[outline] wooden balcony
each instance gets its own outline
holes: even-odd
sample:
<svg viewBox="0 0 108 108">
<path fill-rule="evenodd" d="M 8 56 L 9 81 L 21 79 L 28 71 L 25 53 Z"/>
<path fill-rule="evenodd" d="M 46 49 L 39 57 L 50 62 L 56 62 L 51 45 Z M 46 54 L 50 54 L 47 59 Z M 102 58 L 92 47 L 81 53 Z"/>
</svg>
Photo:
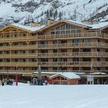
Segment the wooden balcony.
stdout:
<svg viewBox="0 0 108 108">
<path fill-rule="evenodd" d="M 37 41 L 38 37 L 36 36 L 21 37 L 20 36 L 18 37 L 2 37 L 4 38 L 0 37 L 0 43 L 9 42 L 18 42 L 31 41 L 35 41 L 33 40 Z"/>
<path fill-rule="evenodd" d="M 67 35 L 63 34 L 57 35 L 58 34 L 53 35 L 55 34 L 51 35 L 44 35 L 38 36 L 38 40 L 50 40 L 63 39 L 68 39 L 81 38 L 107 38 L 108 40 L 108 35 L 105 35 L 104 33 L 104 35 L 98 32 L 91 32 L 87 33 L 77 33 L 65 34 Z"/>
<path fill-rule="evenodd" d="M 87 33 L 79 33 L 65 34 L 67 35 L 63 34 L 57 35 L 58 34 L 52 35 L 41 35 L 31 36 L 33 35 L 27 36 L 21 36 L 19 35 L 21 34 L 17 34 L 20 36 L 15 37 L 10 37 L 12 36 L 6 37 L 0 37 L 0 43 L 9 42 L 17 42 L 28 41 L 32 41 L 36 40 L 34 41 L 47 40 L 53 40 L 64 39 L 68 39 L 83 38 L 99 38 L 108 39 L 108 35 L 107 34 L 103 34 L 96 32 L 91 32 Z"/>
<path fill-rule="evenodd" d="M 76 44 L 72 43 L 62 44 L 47 44 L 41 45 L 43 44 L 37 46 L 39 47 L 37 48 L 42 49 L 57 49 L 62 48 L 60 49 L 67 48 L 96 48 L 100 47 L 103 48 L 107 48 L 108 45 L 103 43 L 92 42 L 90 43 L 80 43 Z"/>
<path fill-rule="evenodd" d="M 108 39 L 108 34 L 104 34 L 101 36 L 105 39 Z"/>
<path fill-rule="evenodd" d="M 5 69 L 4 70 L 0 70 L 0 74 L 7 75 L 17 75 L 15 74 L 20 75 L 26 76 L 24 75 L 28 76 L 32 76 L 32 73 L 35 71 L 29 70 L 11 70 L 7 69 L 9 70 Z"/>
<path fill-rule="evenodd" d="M 0 58 L 62 58 L 60 57 L 65 58 L 72 58 L 77 57 L 77 58 L 81 57 L 85 58 L 83 57 L 102 57 L 103 58 L 108 57 L 108 53 L 102 52 L 72 52 L 74 53 L 70 52 L 66 53 L 60 52 L 62 53 L 41 53 L 31 54 L 33 53 L 29 54 L 30 53 L 26 54 L 28 53 L 20 54 L 21 53 L 15 54 L 10 54 L 12 53 L 8 54 L 0 54 Z"/>
<path fill-rule="evenodd" d="M 34 62 L 0 62 L 0 67 L 34 67 L 38 66 L 38 63 Z"/>
<path fill-rule="evenodd" d="M 42 66 L 53 67 L 91 67 L 91 62 L 87 62 L 82 61 L 78 62 L 40 62 L 41 67 Z M 104 64 L 101 62 L 96 62 L 92 63 L 93 65 L 93 67 L 103 67 L 108 66 L 108 62 L 104 63 Z"/>
<path fill-rule="evenodd" d="M 24 50 L 25 48 L 25 50 L 32 49 L 58 49 L 62 48 L 60 49 L 69 48 L 107 48 L 108 46 L 108 44 L 104 43 L 99 42 L 101 43 L 92 42 L 90 43 L 80 43 L 76 44 L 72 43 L 62 44 L 45 44 L 41 45 L 43 44 L 28 45 L 16 45 L 4 46 L 0 46 L 0 50 L 22 50 L 20 49 Z"/>
<path fill-rule="evenodd" d="M 18 45 L 16 46 L 0 46 L 0 50 L 2 51 L 3 50 L 23 50 L 36 49 L 38 48 L 38 45 Z"/>
<path fill-rule="evenodd" d="M 24 53 L 26 54 L 0 54 L 0 58 L 35 58 L 39 55 L 35 54 L 28 54 Z"/>
<path fill-rule="evenodd" d="M 101 37 L 100 33 L 96 33 L 92 32 L 90 33 L 75 33 L 66 35 L 64 34 L 56 35 L 58 34 L 53 35 L 55 34 L 51 35 L 44 35 L 38 36 L 39 41 L 40 40 L 44 40 L 49 39 L 49 40 L 56 39 L 66 39 L 64 38 L 69 39 L 81 37 L 79 38 L 83 37 L 81 38 L 88 38 L 86 37 L 90 38 L 93 37 L 91 38 L 96 37 Z"/>
<path fill-rule="evenodd" d="M 59 53 L 40 53 L 38 54 L 38 58 L 57 58 L 62 57 L 63 58 L 67 57 L 68 59 L 68 57 L 72 58 L 73 57 L 108 57 L 108 53 L 104 52 L 69 52 L 65 53 L 61 52 Z"/>
</svg>

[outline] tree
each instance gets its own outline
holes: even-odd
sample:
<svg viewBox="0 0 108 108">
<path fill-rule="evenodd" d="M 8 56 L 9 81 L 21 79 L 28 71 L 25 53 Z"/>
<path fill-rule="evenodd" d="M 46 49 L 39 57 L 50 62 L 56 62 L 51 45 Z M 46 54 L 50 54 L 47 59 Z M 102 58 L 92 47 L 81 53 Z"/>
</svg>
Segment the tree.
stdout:
<svg viewBox="0 0 108 108">
<path fill-rule="evenodd" d="M 59 12 L 59 20 L 63 19 L 62 18 L 62 12 Z"/>
<path fill-rule="evenodd" d="M 57 13 L 58 15 L 57 9 L 54 13 L 54 19 L 58 18 L 57 17 Z"/>
</svg>

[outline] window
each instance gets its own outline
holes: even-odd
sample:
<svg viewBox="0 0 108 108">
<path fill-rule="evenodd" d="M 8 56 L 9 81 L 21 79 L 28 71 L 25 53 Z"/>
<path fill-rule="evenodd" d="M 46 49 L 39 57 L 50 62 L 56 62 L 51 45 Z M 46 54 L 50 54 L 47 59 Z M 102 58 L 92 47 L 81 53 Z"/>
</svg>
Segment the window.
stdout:
<svg viewBox="0 0 108 108">
<path fill-rule="evenodd" d="M 91 49 L 87 48 L 83 49 L 83 52 L 91 52 Z"/>
<path fill-rule="evenodd" d="M 83 58 L 83 61 L 91 61 L 91 58 Z"/>
<path fill-rule="evenodd" d="M 100 52 L 100 49 L 97 49 L 98 52 Z"/>
<path fill-rule="evenodd" d="M 57 62 L 57 58 L 54 58 L 53 61 L 56 62 Z"/>
<path fill-rule="evenodd" d="M 26 36 L 25 32 L 23 35 L 24 36 Z"/>
<path fill-rule="evenodd" d="M 108 61 L 108 58 L 105 58 L 105 61 Z"/>
<path fill-rule="evenodd" d="M 53 53 L 57 53 L 57 50 L 55 49 L 54 48 Z"/>
<path fill-rule="evenodd" d="M 80 33 L 81 32 L 80 29 L 73 25 L 67 24 L 64 25 L 51 30 L 51 34 L 54 35 L 52 34 L 60 35 L 64 35 L 67 34 L 65 35 L 69 34 L 67 35 L 71 34 Z"/>
<path fill-rule="evenodd" d="M 100 58 L 97 58 L 97 61 L 100 61 Z"/>
</svg>

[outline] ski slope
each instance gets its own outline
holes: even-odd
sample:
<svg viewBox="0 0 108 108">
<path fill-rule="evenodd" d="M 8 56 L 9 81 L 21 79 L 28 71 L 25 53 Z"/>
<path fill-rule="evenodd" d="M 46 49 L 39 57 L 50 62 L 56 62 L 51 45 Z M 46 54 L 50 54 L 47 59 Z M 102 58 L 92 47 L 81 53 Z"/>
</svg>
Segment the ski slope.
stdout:
<svg viewBox="0 0 108 108">
<path fill-rule="evenodd" d="M 22 85 L 18 86 L 0 86 L 0 108 L 108 108 L 108 86 L 104 85 L 90 85 L 92 86 L 86 85 L 66 86 L 50 86 L 52 85 L 44 86 L 33 86 Z"/>
</svg>

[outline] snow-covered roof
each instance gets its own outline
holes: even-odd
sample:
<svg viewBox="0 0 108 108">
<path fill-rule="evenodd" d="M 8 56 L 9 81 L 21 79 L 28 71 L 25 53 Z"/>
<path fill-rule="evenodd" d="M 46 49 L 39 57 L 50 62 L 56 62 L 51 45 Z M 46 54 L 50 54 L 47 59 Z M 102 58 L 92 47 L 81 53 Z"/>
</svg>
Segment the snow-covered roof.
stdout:
<svg viewBox="0 0 108 108">
<path fill-rule="evenodd" d="M 36 26 L 27 26 L 19 24 L 13 23 L 15 24 L 11 24 L 11 26 L 13 26 L 26 30 L 33 32 L 35 32 L 45 27 L 45 25 L 38 26 L 40 25 Z"/>
<path fill-rule="evenodd" d="M 85 28 L 96 29 L 104 29 L 108 27 L 108 22 L 103 22 L 95 24 L 89 25 L 86 24 L 78 21 L 68 20 L 63 20 L 59 21 L 53 21 L 55 22 L 51 24 L 47 26 L 48 25 L 40 25 L 39 27 L 39 25 L 32 27 L 34 26 L 27 26 L 19 24 L 13 23 L 15 24 L 10 25 L 13 26 L 18 27 L 29 31 L 34 32 L 47 29 L 48 28 L 62 22 L 70 24 L 81 27 Z"/>
<path fill-rule="evenodd" d="M 69 20 L 59 20 L 61 21 L 56 21 L 52 22 L 52 24 L 46 26 L 41 30 L 45 30 L 56 25 L 60 23 L 65 23 L 70 24 L 81 27 L 86 28 L 90 28 L 90 26 L 81 22 L 77 21 Z"/>
<path fill-rule="evenodd" d="M 60 76 L 64 77 L 68 79 L 80 79 L 80 76 L 73 72 L 59 72 L 51 76 L 50 77 L 50 78 L 54 78 L 58 76 Z"/>
<path fill-rule="evenodd" d="M 89 25 L 92 29 L 103 29 L 108 28 L 108 22 L 102 22 L 100 23 Z"/>
<path fill-rule="evenodd" d="M 23 25 L 16 23 L 14 23 L 5 27 L 0 30 L 1 31 L 8 27 L 13 26 L 11 27 L 15 27 L 28 31 L 33 32 L 42 31 L 47 29 L 60 23 L 65 23 L 70 24 L 81 27 L 86 28 L 90 27 L 89 26 L 83 23 L 77 21 L 67 20 L 63 20 L 59 21 L 54 21 L 52 24 L 48 25 L 39 25 L 31 26 Z"/>
<path fill-rule="evenodd" d="M 107 73 L 101 72 L 95 72 L 90 74 L 97 75 L 103 75 Z"/>
<path fill-rule="evenodd" d="M 90 26 L 86 24 L 79 21 L 67 20 L 65 20 L 63 21 L 71 24 L 73 24 L 80 27 L 89 28 Z"/>
<path fill-rule="evenodd" d="M 11 26 L 15 27 L 28 31 L 33 32 L 42 31 L 54 26 L 60 23 L 65 23 L 70 24 L 84 28 L 95 29 L 99 29 L 104 30 L 102 29 L 108 28 L 108 22 L 103 22 L 96 24 L 91 24 L 93 25 L 88 24 L 88 25 L 78 21 L 68 20 L 62 20 L 60 21 L 54 21 L 52 24 L 48 25 L 39 25 L 31 26 L 23 25 L 16 23 L 10 25 L 1 29 L 0 31 L 1 31 L 6 28 Z"/>
</svg>

